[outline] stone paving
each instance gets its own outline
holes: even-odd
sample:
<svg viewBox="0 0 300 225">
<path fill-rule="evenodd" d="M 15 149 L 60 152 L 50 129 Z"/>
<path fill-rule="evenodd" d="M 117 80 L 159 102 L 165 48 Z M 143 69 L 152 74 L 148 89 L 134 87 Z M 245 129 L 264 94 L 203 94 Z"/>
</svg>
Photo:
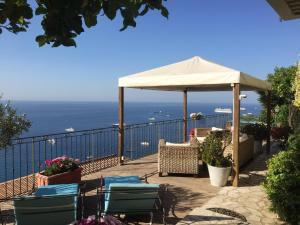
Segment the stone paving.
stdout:
<svg viewBox="0 0 300 225">
<path fill-rule="evenodd" d="M 266 169 L 265 162 L 269 157 L 264 154 L 261 154 L 247 167 L 240 173 L 240 187 L 236 188 L 231 186 L 222 187 L 218 194 L 203 205 L 194 209 L 181 221 L 176 225 L 184 225 L 191 224 L 195 225 L 212 224 L 241 224 L 266 225 L 285 224 L 279 220 L 275 214 L 269 211 L 270 204 L 261 185 L 266 175 Z M 247 222 L 241 220 L 234 217 L 227 216 L 208 210 L 210 208 L 217 208 L 221 208 L 228 209 L 240 214 L 246 218 Z M 278 148 L 274 144 L 272 147 L 272 154 L 276 153 Z"/>
</svg>

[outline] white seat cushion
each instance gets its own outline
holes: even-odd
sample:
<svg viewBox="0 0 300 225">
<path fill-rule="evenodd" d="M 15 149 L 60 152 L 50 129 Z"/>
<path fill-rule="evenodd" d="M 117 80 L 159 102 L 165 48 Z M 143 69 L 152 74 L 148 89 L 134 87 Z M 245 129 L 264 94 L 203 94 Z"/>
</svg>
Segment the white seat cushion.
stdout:
<svg viewBox="0 0 300 225">
<path fill-rule="evenodd" d="M 197 140 L 201 143 L 203 143 L 204 142 L 206 137 L 197 137 Z"/>
<path fill-rule="evenodd" d="M 223 131 L 223 129 L 222 128 L 212 127 L 212 131 Z"/>
<path fill-rule="evenodd" d="M 166 142 L 166 146 L 177 146 L 186 147 L 190 146 L 190 143 L 174 143 Z"/>
</svg>

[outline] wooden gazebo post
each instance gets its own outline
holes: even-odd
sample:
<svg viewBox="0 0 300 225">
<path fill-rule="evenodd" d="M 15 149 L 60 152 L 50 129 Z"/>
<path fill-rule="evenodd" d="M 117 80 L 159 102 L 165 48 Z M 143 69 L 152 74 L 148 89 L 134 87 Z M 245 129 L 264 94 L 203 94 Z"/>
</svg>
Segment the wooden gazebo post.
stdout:
<svg viewBox="0 0 300 225">
<path fill-rule="evenodd" d="M 233 180 L 232 184 L 235 188 L 239 186 L 239 138 L 240 118 L 240 84 L 236 82 L 233 86 L 233 99 L 234 97 L 233 106 Z"/>
<path fill-rule="evenodd" d="M 271 127 L 271 91 L 268 91 L 267 96 L 267 131 L 266 148 L 266 153 L 269 154 L 270 154 L 270 150 L 271 146 L 270 141 L 271 131 L 270 133 Z"/>
<path fill-rule="evenodd" d="M 124 143 L 124 87 L 119 87 L 119 97 L 118 102 L 119 100 L 118 107 L 118 164 L 121 165 L 123 164 Z"/>
<path fill-rule="evenodd" d="M 184 90 L 183 107 L 183 142 L 187 142 L 187 90 Z"/>
</svg>

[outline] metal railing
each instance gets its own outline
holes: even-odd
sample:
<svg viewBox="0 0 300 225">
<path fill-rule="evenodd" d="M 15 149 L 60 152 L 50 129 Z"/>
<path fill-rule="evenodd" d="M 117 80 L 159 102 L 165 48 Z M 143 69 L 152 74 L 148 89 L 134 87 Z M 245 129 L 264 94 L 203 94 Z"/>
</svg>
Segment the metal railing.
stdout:
<svg viewBox="0 0 300 225">
<path fill-rule="evenodd" d="M 105 168 L 116 166 L 118 161 L 117 154 L 118 127 L 109 127 L 107 128 L 95 129 L 64 133 L 52 134 L 17 139 L 12 141 L 12 145 L 8 148 L 0 150 L 0 199 L 5 199 L 31 191 L 35 186 L 35 178 L 34 174 L 43 170 L 45 160 L 64 155 L 74 158 L 80 159 L 83 170 L 83 175 L 89 174 Z M 124 128 L 124 152 L 125 160 L 133 160 L 148 155 L 156 153 L 159 139 L 164 139 L 169 142 L 183 142 L 183 119 L 176 119 L 174 120 L 161 121 L 127 125 Z M 187 120 L 188 132 L 191 128 L 198 127 L 210 127 L 215 126 L 220 127 L 224 127 L 226 122 L 230 119 L 228 114 L 221 115 L 206 116 L 202 119 L 197 121 Z"/>
</svg>

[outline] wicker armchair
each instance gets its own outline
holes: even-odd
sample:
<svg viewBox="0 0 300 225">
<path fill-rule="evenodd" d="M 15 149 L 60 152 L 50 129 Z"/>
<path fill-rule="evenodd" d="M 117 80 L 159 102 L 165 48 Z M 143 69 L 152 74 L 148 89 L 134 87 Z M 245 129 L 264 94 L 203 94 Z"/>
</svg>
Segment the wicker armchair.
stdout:
<svg viewBox="0 0 300 225">
<path fill-rule="evenodd" d="M 189 145 L 182 145 L 178 144 L 170 145 L 166 145 L 166 141 L 162 139 L 159 141 L 158 152 L 158 168 L 159 176 L 161 176 L 166 173 L 166 174 L 170 173 L 187 174 L 194 174 L 196 177 L 199 173 L 199 169 L 200 149 L 200 143 L 195 139 L 192 140 Z"/>
</svg>

